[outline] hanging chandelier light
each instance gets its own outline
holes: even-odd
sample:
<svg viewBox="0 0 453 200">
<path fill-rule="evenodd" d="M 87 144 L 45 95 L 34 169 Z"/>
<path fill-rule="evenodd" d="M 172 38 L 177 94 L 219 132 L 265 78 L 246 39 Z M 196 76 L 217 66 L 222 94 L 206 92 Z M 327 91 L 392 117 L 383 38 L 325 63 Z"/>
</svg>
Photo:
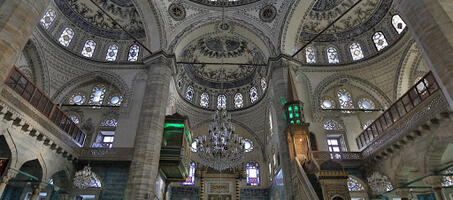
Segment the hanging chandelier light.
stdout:
<svg viewBox="0 0 453 200">
<path fill-rule="evenodd" d="M 244 159 L 244 155 L 246 151 L 245 146 L 248 140 L 234 133 L 235 128 L 231 121 L 231 115 L 227 114 L 227 110 L 217 110 L 213 117 L 213 122 L 209 125 L 208 134 L 195 138 L 194 142 L 192 145 L 192 150 L 195 154 L 195 160 L 201 164 L 220 171 L 234 167 L 241 164 Z"/>
<path fill-rule="evenodd" d="M 73 182 L 74 186 L 80 189 L 83 189 L 95 187 L 101 187 L 101 185 L 100 181 L 98 177 L 95 173 L 91 171 L 91 167 L 88 165 L 86 166 L 85 166 L 83 170 L 77 171 L 75 174 L 74 180 Z"/>
</svg>

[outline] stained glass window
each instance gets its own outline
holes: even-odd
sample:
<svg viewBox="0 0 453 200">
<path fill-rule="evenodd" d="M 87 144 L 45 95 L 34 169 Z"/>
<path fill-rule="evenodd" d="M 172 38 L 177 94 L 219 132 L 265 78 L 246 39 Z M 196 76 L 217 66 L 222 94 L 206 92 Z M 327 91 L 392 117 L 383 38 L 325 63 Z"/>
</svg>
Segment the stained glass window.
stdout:
<svg viewBox="0 0 453 200">
<path fill-rule="evenodd" d="M 360 109 L 365 110 L 370 110 L 375 109 L 375 105 L 374 102 L 367 98 L 362 98 L 358 100 L 358 105 Z"/>
<path fill-rule="evenodd" d="M 200 100 L 200 106 L 202 107 L 206 107 L 204 108 L 208 107 L 209 103 L 209 95 L 206 93 L 202 93 Z"/>
<path fill-rule="evenodd" d="M 47 10 L 45 14 L 41 19 L 40 21 L 42 26 L 46 29 L 48 29 L 54 20 L 56 16 L 56 14 L 54 10 L 52 9 L 48 9 L 50 10 Z"/>
<path fill-rule="evenodd" d="M 383 33 L 381 32 L 376 32 L 373 36 L 373 40 L 378 51 L 380 51 L 388 46 L 388 43 Z"/>
<path fill-rule="evenodd" d="M 257 186 L 260 184 L 259 173 L 259 164 L 256 162 L 250 162 L 246 164 L 246 181 L 247 185 Z"/>
<path fill-rule="evenodd" d="M 85 101 L 86 97 L 85 99 L 85 96 L 80 93 L 75 93 L 77 94 L 74 94 L 70 97 L 69 102 L 69 104 L 74 105 L 82 105 Z"/>
<path fill-rule="evenodd" d="M 180 90 L 182 87 L 183 82 L 181 78 L 180 77 L 177 81 L 177 86 Z"/>
<path fill-rule="evenodd" d="M 138 60 L 138 56 L 139 54 L 140 48 L 139 46 L 134 44 L 134 45 L 131 46 L 129 50 L 128 59 L 128 61 L 136 61 Z"/>
<path fill-rule="evenodd" d="M 79 124 L 80 122 L 79 118 L 75 115 L 71 115 L 69 116 L 72 121 L 76 124 Z"/>
<path fill-rule="evenodd" d="M 106 127 L 116 127 L 117 125 L 117 120 L 113 118 L 109 118 L 105 120 L 101 123 L 101 126 Z"/>
<path fill-rule="evenodd" d="M 74 35 L 74 31 L 70 28 L 65 28 L 62 33 L 59 39 L 60 44 L 66 47 L 68 47 Z"/>
<path fill-rule="evenodd" d="M 264 93 L 264 91 L 265 91 L 267 87 L 267 83 L 265 78 L 262 78 L 261 81 L 261 87 Z"/>
<path fill-rule="evenodd" d="M 226 97 L 225 95 L 219 95 L 217 99 L 217 109 L 222 110 L 226 110 L 226 100 L 227 102 Z"/>
<path fill-rule="evenodd" d="M 324 129 L 327 130 L 339 130 L 340 128 L 339 123 L 334 120 L 328 120 L 330 121 L 326 121 L 324 124 Z"/>
<path fill-rule="evenodd" d="M 256 87 L 252 87 L 250 90 L 250 97 L 251 103 L 255 103 L 253 102 L 257 101 L 258 97 L 258 93 Z"/>
<path fill-rule="evenodd" d="M 321 104 L 321 108 L 324 109 L 331 109 L 335 108 L 335 102 L 332 98 L 328 97 L 324 97 L 323 99 L 322 97 Z"/>
<path fill-rule="evenodd" d="M 196 164 L 194 162 L 190 162 L 189 176 L 186 178 L 185 182 L 182 182 L 181 185 L 186 186 L 191 186 L 195 185 L 195 176 Z"/>
<path fill-rule="evenodd" d="M 244 139 L 243 141 L 243 145 L 244 145 L 245 152 L 249 152 L 253 151 L 254 148 L 253 143 L 253 142 L 248 139 Z"/>
<path fill-rule="evenodd" d="M 197 151 L 198 153 L 198 140 L 195 139 L 192 143 L 190 147 L 190 149 L 191 151 L 196 153 Z"/>
<path fill-rule="evenodd" d="M 243 106 L 243 97 L 241 93 L 236 93 L 238 94 L 235 94 L 234 98 L 234 102 L 235 108 L 242 108 Z"/>
<path fill-rule="evenodd" d="M 342 145 L 342 140 L 341 136 L 329 136 L 327 139 L 328 149 L 330 153 L 331 157 L 331 159 L 341 159 Z"/>
<path fill-rule="evenodd" d="M 104 85 L 96 85 L 92 90 L 92 92 L 90 98 L 89 104 L 92 105 L 102 105 L 103 100 L 105 95 L 105 92 L 106 90 Z"/>
<path fill-rule="evenodd" d="M 109 101 L 108 104 L 112 106 L 120 106 L 123 100 L 123 97 L 120 95 L 114 95 L 116 96 L 112 96 Z"/>
<path fill-rule="evenodd" d="M 340 89 L 337 94 L 341 110 L 342 109 L 354 109 L 353 101 L 352 100 L 351 93 L 345 89 Z M 346 113 L 351 113 L 351 111 L 343 111 Z"/>
<path fill-rule="evenodd" d="M 363 52 L 359 43 L 352 43 L 350 46 L 350 52 L 353 59 L 354 60 L 359 60 L 363 58 L 364 58 L 364 56 Z"/>
<path fill-rule="evenodd" d="M 338 53 L 336 48 L 334 47 L 329 47 L 327 50 L 327 52 L 328 62 L 332 64 L 336 64 L 339 63 Z"/>
<path fill-rule="evenodd" d="M 193 99 L 194 91 L 192 86 L 188 86 L 186 90 L 186 98 L 188 101 L 192 101 Z"/>
<path fill-rule="evenodd" d="M 355 192 L 359 191 L 363 191 L 365 190 L 363 186 L 358 182 L 359 181 L 353 178 L 349 177 L 348 177 L 347 182 L 347 186 L 349 191 L 353 191 Z"/>
<path fill-rule="evenodd" d="M 453 176 L 443 176 L 443 179 L 442 186 L 446 187 L 453 186 Z M 453 174 L 453 168 L 451 168 L 447 170 L 443 173 L 446 174 Z"/>
<path fill-rule="evenodd" d="M 399 34 L 401 34 L 404 30 L 406 28 L 406 24 L 399 15 L 394 15 L 392 18 L 392 23 L 395 29 L 398 33 Z"/>
<path fill-rule="evenodd" d="M 316 57 L 315 50 L 311 47 L 307 47 L 305 50 L 306 58 L 306 62 L 312 64 L 312 63 L 316 63 Z"/>
<path fill-rule="evenodd" d="M 363 128 L 364 130 L 370 126 L 373 122 L 372 120 L 370 120 L 366 121 L 363 125 Z"/>
<path fill-rule="evenodd" d="M 81 54 L 86 57 L 92 57 L 95 49 L 96 47 L 96 43 L 92 40 L 87 40 L 85 43 L 85 44 L 82 50 Z"/>
<path fill-rule="evenodd" d="M 114 44 L 108 47 L 107 54 L 105 59 L 108 61 L 115 61 L 117 58 L 118 50 L 118 46 Z"/>
</svg>

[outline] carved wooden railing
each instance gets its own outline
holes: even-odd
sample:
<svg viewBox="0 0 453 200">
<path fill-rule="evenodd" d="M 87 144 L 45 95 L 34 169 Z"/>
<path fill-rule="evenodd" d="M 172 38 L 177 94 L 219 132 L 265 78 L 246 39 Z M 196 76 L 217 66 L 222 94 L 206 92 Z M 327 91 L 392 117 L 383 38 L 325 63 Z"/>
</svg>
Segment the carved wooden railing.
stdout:
<svg viewBox="0 0 453 200">
<path fill-rule="evenodd" d="M 370 125 L 356 138 L 356 142 L 360 150 L 363 150 L 380 138 L 384 135 L 389 133 L 388 129 L 389 130 L 394 128 L 396 124 L 398 124 L 406 120 L 410 120 L 410 116 L 416 114 L 419 108 L 423 108 L 428 101 L 432 100 L 432 95 L 439 93 L 442 95 L 439 89 L 438 83 L 436 81 L 432 73 L 429 72 L 411 88 L 388 109 L 380 116 Z"/>
<path fill-rule="evenodd" d="M 81 151 L 79 159 L 82 160 L 99 160 L 118 161 L 132 161 L 133 156 L 134 152 L 134 148 L 83 148 Z"/>
<path fill-rule="evenodd" d="M 21 71 L 14 67 L 5 82 L 10 88 L 16 92 L 21 96 L 36 109 L 53 122 L 57 126 L 65 132 L 74 142 L 82 147 L 86 138 L 86 134 L 62 111 L 60 107 L 59 107 L 54 103 L 29 79 L 24 75 Z"/>
</svg>

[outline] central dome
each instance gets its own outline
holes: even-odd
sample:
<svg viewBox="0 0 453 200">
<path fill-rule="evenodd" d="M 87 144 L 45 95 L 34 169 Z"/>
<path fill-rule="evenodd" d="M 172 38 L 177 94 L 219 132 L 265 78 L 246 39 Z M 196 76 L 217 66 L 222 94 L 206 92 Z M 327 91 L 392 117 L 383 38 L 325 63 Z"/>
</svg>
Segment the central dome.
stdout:
<svg viewBox="0 0 453 200">
<path fill-rule="evenodd" d="M 260 1 L 258 0 L 190 0 L 193 2 L 210 6 L 239 6 L 248 4 Z"/>
<path fill-rule="evenodd" d="M 246 64 L 252 64 L 261 63 L 265 60 L 262 52 L 254 45 L 241 38 L 233 36 L 220 36 L 203 37 L 194 41 L 185 48 L 182 54 L 183 62 L 203 63 L 205 64 L 185 64 L 184 69 L 188 76 L 193 80 L 201 85 L 207 86 L 211 88 L 222 89 L 237 87 L 250 83 L 254 78 L 257 71 L 255 65 L 243 65 Z"/>
</svg>

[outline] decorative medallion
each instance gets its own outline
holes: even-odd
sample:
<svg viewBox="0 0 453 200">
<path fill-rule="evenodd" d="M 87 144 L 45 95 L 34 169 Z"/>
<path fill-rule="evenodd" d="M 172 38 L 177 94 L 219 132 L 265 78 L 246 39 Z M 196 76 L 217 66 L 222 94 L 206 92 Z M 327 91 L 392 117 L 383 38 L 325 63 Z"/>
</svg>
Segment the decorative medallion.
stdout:
<svg viewBox="0 0 453 200">
<path fill-rule="evenodd" d="M 231 30 L 231 27 L 229 23 L 225 22 L 222 22 L 218 24 L 217 27 L 220 31 L 227 31 Z"/>
<path fill-rule="evenodd" d="M 174 20 L 179 21 L 184 19 L 186 15 L 185 7 L 184 9 L 183 5 L 179 4 L 172 3 L 169 7 L 168 11 L 170 15 Z"/>
<path fill-rule="evenodd" d="M 260 10 L 260 19 L 265 22 L 271 22 L 276 16 L 277 11 L 275 7 L 272 5 L 268 5 L 264 7 Z"/>
</svg>

